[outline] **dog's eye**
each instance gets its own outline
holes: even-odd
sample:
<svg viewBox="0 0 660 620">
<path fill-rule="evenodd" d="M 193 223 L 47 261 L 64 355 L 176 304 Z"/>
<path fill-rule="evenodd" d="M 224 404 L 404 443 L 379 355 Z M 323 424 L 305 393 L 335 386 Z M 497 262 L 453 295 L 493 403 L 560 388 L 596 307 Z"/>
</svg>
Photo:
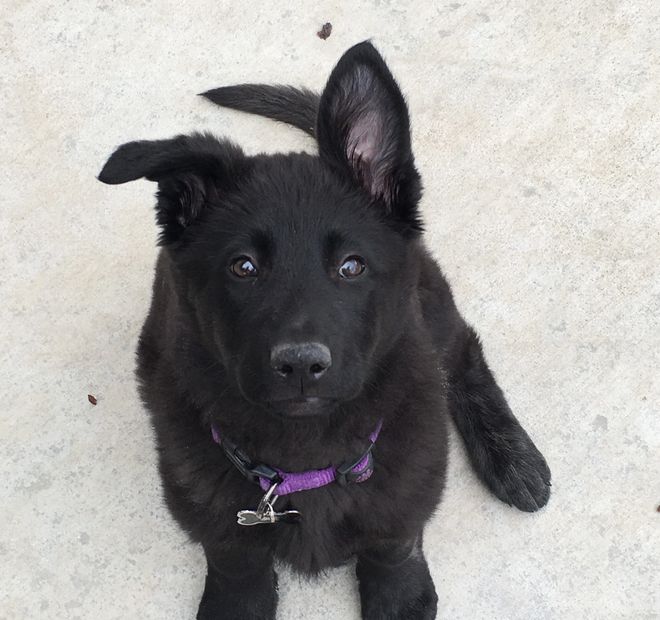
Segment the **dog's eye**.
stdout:
<svg viewBox="0 0 660 620">
<path fill-rule="evenodd" d="M 258 271 L 253 260 L 245 256 L 241 256 L 233 261 L 230 267 L 231 272 L 236 276 L 242 278 L 257 277 Z"/>
<path fill-rule="evenodd" d="M 364 259 L 358 256 L 351 256 L 346 258 L 339 269 L 339 275 L 343 278 L 355 278 L 361 275 L 365 271 L 366 267 Z"/>
</svg>

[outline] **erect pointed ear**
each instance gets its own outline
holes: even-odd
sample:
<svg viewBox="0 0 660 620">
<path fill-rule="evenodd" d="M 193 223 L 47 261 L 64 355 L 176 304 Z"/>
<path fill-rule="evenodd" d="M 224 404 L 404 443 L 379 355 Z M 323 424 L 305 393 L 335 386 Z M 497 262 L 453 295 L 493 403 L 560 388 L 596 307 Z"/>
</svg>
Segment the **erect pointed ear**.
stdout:
<svg viewBox="0 0 660 620">
<path fill-rule="evenodd" d="M 120 184 L 142 178 L 158 182 L 156 213 L 157 221 L 161 228 L 160 245 L 166 245 L 178 240 L 184 229 L 194 222 L 207 204 L 217 202 L 220 194 L 234 186 L 247 167 L 245 156 L 239 148 L 226 141 L 221 141 L 209 134 L 193 134 L 189 136 L 179 136 L 170 140 L 140 141 L 128 143 L 121 146 L 111 155 L 98 176 L 99 180 L 108 184 Z"/>
<path fill-rule="evenodd" d="M 413 233 L 422 229 L 416 207 L 421 195 L 421 182 L 412 156 L 408 111 L 403 95 L 383 59 L 369 41 L 350 48 L 342 57 L 333 71 L 321 96 L 317 125 L 317 137 L 321 157 L 353 178 L 374 200 L 382 202 L 388 214 L 394 217 L 404 230 Z"/>
</svg>

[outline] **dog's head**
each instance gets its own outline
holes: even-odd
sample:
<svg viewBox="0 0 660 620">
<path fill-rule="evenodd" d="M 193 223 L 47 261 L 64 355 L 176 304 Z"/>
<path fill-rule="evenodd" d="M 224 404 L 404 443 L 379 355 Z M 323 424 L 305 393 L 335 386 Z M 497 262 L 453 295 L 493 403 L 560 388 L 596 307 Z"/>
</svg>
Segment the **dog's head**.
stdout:
<svg viewBox="0 0 660 620">
<path fill-rule="evenodd" d="M 421 189 L 411 150 L 408 114 L 402 94 L 379 53 L 367 42 L 348 50 L 333 71 L 320 99 L 317 127 L 319 157 L 303 154 L 246 156 L 238 147 L 204 133 L 167 140 L 134 142 L 121 146 L 109 159 L 98 178 L 113 185 L 144 177 L 158 183 L 156 212 L 163 245 L 175 268 L 178 294 L 184 297 L 191 316 L 207 339 L 204 343 L 246 400 L 283 415 L 305 415 L 324 412 L 359 395 L 372 380 L 384 355 L 393 349 L 404 327 L 415 281 L 417 238 L 421 230 L 417 206 Z"/>
</svg>

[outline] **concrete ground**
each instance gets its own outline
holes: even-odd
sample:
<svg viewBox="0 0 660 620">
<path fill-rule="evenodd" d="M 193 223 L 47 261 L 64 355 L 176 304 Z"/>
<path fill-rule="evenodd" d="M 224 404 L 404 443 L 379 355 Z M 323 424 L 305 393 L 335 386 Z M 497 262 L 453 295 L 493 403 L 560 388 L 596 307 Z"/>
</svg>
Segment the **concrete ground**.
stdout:
<svg viewBox="0 0 660 620">
<path fill-rule="evenodd" d="M 311 141 L 288 127 L 219 109 L 193 95 L 207 88 L 249 80 L 322 86 L 335 60 L 351 45 L 370 36 L 384 53 L 408 98 L 414 125 L 414 145 L 426 188 L 423 204 L 429 243 L 452 282 L 459 307 L 481 333 L 489 359 L 516 413 L 547 457 L 553 472 L 553 496 L 545 511 L 526 515 L 496 501 L 476 480 L 454 435 L 447 494 L 426 534 L 426 550 L 440 598 L 439 619 L 660 618 L 659 548 L 660 248 L 660 6 L 656 0 L 572 2 L 513 0 L 287 3 L 5 0 L 0 11 L 2 165 L 0 169 L 0 382 L 2 386 L 0 472 L 0 618 L 193 618 L 206 570 L 200 548 L 187 542 L 164 508 L 156 472 L 152 434 L 136 394 L 133 372 L 136 337 L 147 308 L 156 251 L 152 185 L 144 181 L 112 189 L 94 180 L 105 158 L 121 142 L 205 128 L 234 138 L 250 152 L 315 148 Z M 306 584 L 282 569 L 280 619 L 357 619 L 357 590 L 348 567 Z M 335 26 L 325 42 L 315 34 L 325 20 Z"/>
</svg>

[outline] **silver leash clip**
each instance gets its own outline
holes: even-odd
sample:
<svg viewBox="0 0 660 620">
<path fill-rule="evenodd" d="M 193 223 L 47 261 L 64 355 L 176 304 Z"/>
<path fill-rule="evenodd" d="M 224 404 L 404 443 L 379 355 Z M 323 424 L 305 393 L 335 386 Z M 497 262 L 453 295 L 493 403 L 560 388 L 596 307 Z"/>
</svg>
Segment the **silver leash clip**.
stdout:
<svg viewBox="0 0 660 620">
<path fill-rule="evenodd" d="M 274 506 L 280 496 L 274 494 L 279 483 L 273 483 L 261 499 L 256 510 L 242 510 L 237 513 L 237 522 L 239 525 L 248 526 L 264 524 L 271 524 L 279 522 L 292 523 L 298 523 L 302 518 L 301 512 L 295 510 L 291 510 L 280 512 L 275 511 Z"/>
</svg>

